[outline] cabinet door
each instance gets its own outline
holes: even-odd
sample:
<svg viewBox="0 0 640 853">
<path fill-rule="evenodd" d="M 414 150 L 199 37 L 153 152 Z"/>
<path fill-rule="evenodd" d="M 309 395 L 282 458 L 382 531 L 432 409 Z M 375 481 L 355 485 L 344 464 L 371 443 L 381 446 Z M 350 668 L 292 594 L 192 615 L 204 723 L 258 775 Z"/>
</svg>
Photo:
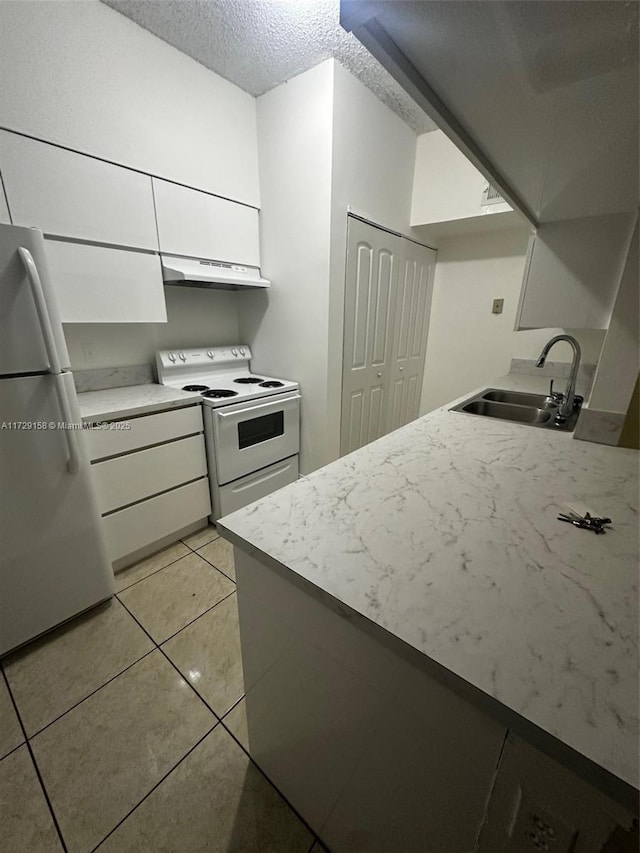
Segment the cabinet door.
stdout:
<svg viewBox="0 0 640 853">
<path fill-rule="evenodd" d="M 385 434 L 388 416 L 387 402 L 391 364 L 391 340 L 394 323 L 395 295 L 401 246 L 400 238 L 355 219 L 350 219 L 348 227 L 347 262 L 346 268 L 341 443 L 341 454 L 346 454 Z"/>
<path fill-rule="evenodd" d="M 0 165 L 14 224 L 40 228 L 45 234 L 118 245 L 153 250 L 158 248 L 151 178 L 143 174 L 15 134 L 2 131 L 0 135 Z"/>
<path fill-rule="evenodd" d="M 387 431 L 392 431 L 418 417 L 424 369 L 436 253 L 432 250 L 406 239 L 401 239 L 402 250 L 395 296 L 395 317 L 391 365 Z"/>
<path fill-rule="evenodd" d="M 258 211 L 253 208 L 165 181 L 153 178 L 160 250 L 164 253 L 256 266 L 260 265 L 259 248 Z"/>
<path fill-rule="evenodd" d="M 67 242 L 47 240 L 47 257 L 52 280 L 57 294 L 62 322 L 100 322 L 104 323 L 151 322 L 167 322 L 166 310 L 160 261 L 158 255 Z"/>
<path fill-rule="evenodd" d="M 530 240 L 516 322 L 516 329 L 555 327 L 607 329 L 619 284 L 633 225 L 633 216 L 625 214 L 610 215 L 544 223 Z"/>
</svg>

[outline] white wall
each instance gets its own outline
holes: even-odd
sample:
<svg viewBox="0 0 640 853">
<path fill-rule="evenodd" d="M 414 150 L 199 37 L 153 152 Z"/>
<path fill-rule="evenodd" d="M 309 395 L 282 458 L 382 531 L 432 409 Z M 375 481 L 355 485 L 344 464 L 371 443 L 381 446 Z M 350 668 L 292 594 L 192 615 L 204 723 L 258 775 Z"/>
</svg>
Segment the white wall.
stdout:
<svg viewBox="0 0 640 853">
<path fill-rule="evenodd" d="M 438 253 L 420 413 L 424 414 L 510 371 L 511 358 L 536 359 L 545 343 L 554 335 L 562 333 L 562 329 L 539 329 L 528 331 L 513 332 L 525 260 L 529 229 L 515 229 L 454 239 L 441 243 Z M 595 363 L 598 359 L 604 335 L 602 330 L 567 330 L 578 339 L 583 350 L 583 362 Z M 567 344 L 557 344 L 551 356 L 554 361 L 571 361 L 571 350 Z M 491 313 L 493 298 L 504 298 L 504 312 L 498 316 Z"/>
<path fill-rule="evenodd" d="M 398 116 L 378 100 L 376 96 L 339 64 L 335 62 L 334 92 L 333 156 L 331 186 L 331 283 L 328 366 L 328 406 L 327 413 L 328 461 L 339 456 L 343 343 L 347 213 L 351 211 L 375 223 L 408 236 L 413 236 L 409 223 L 417 136 Z"/>
<path fill-rule="evenodd" d="M 272 291 L 246 296 L 240 316 L 241 335 L 253 346 L 256 370 L 300 380 L 302 392 L 301 469 L 307 473 L 339 456 L 339 441 L 347 213 L 349 209 L 368 219 L 408 234 L 416 134 L 338 63 L 331 59 L 258 98 L 258 131 L 261 190 L 261 245 L 263 273 L 273 280 Z"/>
<path fill-rule="evenodd" d="M 639 268 L 638 225 L 636 221 L 619 289 L 613 310 L 610 325 L 606 335 L 590 401 L 588 408 L 611 412 L 622 413 L 627 412 L 638 375 L 640 350 L 639 341 L 640 320 L 638 272 Z"/>
<path fill-rule="evenodd" d="M 0 2 L 0 124 L 4 127 L 156 175 L 258 206 L 259 194 L 255 99 L 96 0 L 47 2 Z M 189 289 L 166 288 L 168 324 L 83 324 L 64 327 L 74 370 L 152 362 L 158 348 L 239 342 L 238 306 L 244 294 Z"/>
<path fill-rule="evenodd" d="M 353 212 L 397 232 L 408 234 L 410 230 L 410 213 L 417 135 L 406 124 L 345 68 L 335 62 L 332 188 L 332 203 L 335 216 L 346 216 L 347 207 Z"/>
<path fill-rule="evenodd" d="M 447 221 L 481 215 L 481 198 L 486 179 L 440 129 L 419 136 L 417 140 L 411 211 L 411 221 L 413 225 Z M 512 210 L 508 203 L 500 203 L 490 207 L 492 213 Z"/>
<path fill-rule="evenodd" d="M 147 363 L 154 363 L 156 350 L 174 347 L 197 347 L 207 344 L 222 345 L 239 343 L 238 312 L 239 302 L 246 294 L 193 288 L 165 287 L 168 320 L 167 324 L 65 324 L 64 331 L 70 354 L 72 369 L 76 370 Z"/>
<path fill-rule="evenodd" d="M 57 0 L 50 2 L 0 2 L 0 122 L 2 126 L 99 157 L 256 206 L 259 200 L 255 99 L 105 5 L 93 0 Z"/>
<path fill-rule="evenodd" d="M 274 284 L 269 291 L 242 294 L 241 336 L 253 347 L 255 370 L 298 380 L 302 389 L 301 469 L 305 473 L 326 463 L 327 360 L 329 289 L 329 266 L 333 61 L 329 60 L 260 97 L 257 102 L 261 203 L 261 245 L 262 271 Z"/>
</svg>

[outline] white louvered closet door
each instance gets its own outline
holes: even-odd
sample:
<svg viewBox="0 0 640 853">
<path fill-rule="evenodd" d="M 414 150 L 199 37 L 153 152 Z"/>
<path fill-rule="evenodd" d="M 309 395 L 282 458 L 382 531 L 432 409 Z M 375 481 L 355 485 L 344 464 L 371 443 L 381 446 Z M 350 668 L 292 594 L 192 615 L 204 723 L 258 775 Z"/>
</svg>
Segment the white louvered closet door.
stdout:
<svg viewBox="0 0 640 853">
<path fill-rule="evenodd" d="M 395 319 L 393 331 L 392 357 L 390 379 L 387 431 L 392 431 L 415 419 L 418 415 L 423 378 L 436 255 L 435 251 L 406 239 L 401 239 L 401 253 L 395 299 Z"/>
<path fill-rule="evenodd" d="M 341 441 L 341 456 L 346 454 L 378 438 L 387 431 L 392 332 L 394 321 L 394 300 L 398 275 L 400 238 L 355 219 L 349 217 L 345 293 L 345 309 Z"/>
<path fill-rule="evenodd" d="M 351 217 L 348 226 L 346 277 L 341 435 L 341 455 L 345 455 L 417 417 L 422 384 L 436 252 Z"/>
</svg>

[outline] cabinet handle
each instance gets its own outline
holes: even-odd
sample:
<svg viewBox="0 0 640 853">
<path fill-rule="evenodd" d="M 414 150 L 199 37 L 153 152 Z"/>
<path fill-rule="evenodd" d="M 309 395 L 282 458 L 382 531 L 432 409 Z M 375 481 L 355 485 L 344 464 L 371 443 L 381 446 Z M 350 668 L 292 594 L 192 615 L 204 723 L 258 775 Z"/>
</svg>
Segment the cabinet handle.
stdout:
<svg viewBox="0 0 640 853">
<path fill-rule="evenodd" d="M 399 371 L 401 372 L 405 369 L 403 367 L 399 367 Z"/>
<path fill-rule="evenodd" d="M 382 373 L 380 372 L 378 372 L 377 375 L 378 378 L 382 377 Z"/>
</svg>

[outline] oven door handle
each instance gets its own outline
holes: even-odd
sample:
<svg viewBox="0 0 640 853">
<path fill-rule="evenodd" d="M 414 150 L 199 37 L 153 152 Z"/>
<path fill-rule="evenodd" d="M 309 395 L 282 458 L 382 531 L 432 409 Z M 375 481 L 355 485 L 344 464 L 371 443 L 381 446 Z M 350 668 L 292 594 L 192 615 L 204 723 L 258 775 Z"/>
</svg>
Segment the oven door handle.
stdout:
<svg viewBox="0 0 640 853">
<path fill-rule="evenodd" d="M 268 407 L 272 407 L 275 405 L 278 409 L 277 400 L 272 399 L 260 405 L 253 406 L 243 409 L 237 410 L 233 412 L 225 412 L 218 409 L 214 410 L 215 415 L 223 418 L 227 418 L 241 416 L 247 413 L 262 410 Z M 301 399 L 301 395 L 297 394 L 297 395 L 289 397 L 282 401 L 283 404 L 296 401 Z"/>
</svg>

